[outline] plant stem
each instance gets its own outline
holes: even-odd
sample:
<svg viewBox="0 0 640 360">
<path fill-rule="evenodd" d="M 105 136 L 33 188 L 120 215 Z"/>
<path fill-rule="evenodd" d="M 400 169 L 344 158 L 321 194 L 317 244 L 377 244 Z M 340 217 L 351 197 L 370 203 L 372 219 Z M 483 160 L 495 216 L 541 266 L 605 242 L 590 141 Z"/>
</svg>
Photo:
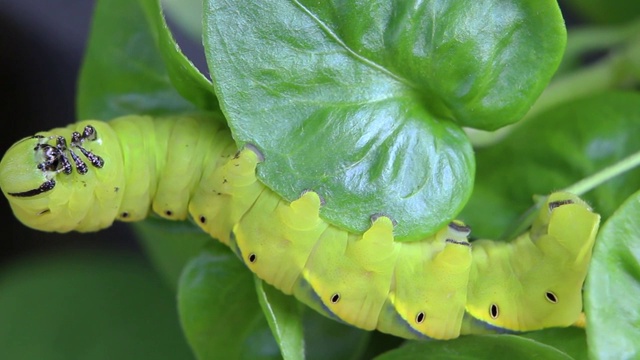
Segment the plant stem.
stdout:
<svg viewBox="0 0 640 360">
<path fill-rule="evenodd" d="M 592 175 L 577 182 L 572 185 L 567 187 L 562 190 L 577 195 L 582 195 L 611 179 L 628 171 L 640 165 L 640 151 L 635 153 L 612 165 L 605 168 Z M 545 203 L 547 196 L 538 196 L 533 206 L 528 209 L 515 223 L 515 225 L 507 229 L 501 238 L 510 240 L 524 232 L 533 222 L 538 213 L 538 209 Z"/>
<path fill-rule="evenodd" d="M 615 177 L 640 165 L 640 151 L 639 151 L 612 165 L 607 167 L 588 177 L 562 190 L 568 192 L 578 195 L 581 195 L 587 192 L 609 180 Z"/>
</svg>

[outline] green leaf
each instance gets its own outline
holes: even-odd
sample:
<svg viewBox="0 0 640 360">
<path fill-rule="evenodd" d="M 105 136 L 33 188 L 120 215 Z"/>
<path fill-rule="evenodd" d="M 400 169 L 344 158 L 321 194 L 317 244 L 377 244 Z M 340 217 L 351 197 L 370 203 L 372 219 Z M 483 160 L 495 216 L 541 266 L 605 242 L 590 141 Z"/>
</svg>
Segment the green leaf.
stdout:
<svg viewBox="0 0 640 360">
<path fill-rule="evenodd" d="M 136 234 L 147 255 L 173 290 L 178 289 L 178 282 L 183 269 L 187 262 L 201 252 L 205 244 L 211 241 L 211 236 L 205 233 L 200 229 L 188 222 L 181 222 L 165 220 L 158 217 L 152 216 L 146 220 L 133 225 Z"/>
<path fill-rule="evenodd" d="M 561 351 L 577 360 L 588 359 L 588 350 L 585 330 L 577 327 L 570 327 L 568 328 L 552 328 L 523 334 L 522 336 L 553 347 Z"/>
<path fill-rule="evenodd" d="M 306 358 L 311 360 L 316 359 L 332 359 L 337 360 L 342 359 L 347 360 L 361 358 L 373 332 L 361 330 L 349 325 L 344 324 L 328 318 L 306 307 L 292 296 L 288 296 L 260 280 L 256 277 L 256 286 L 259 300 L 272 332 L 280 347 L 284 359 L 293 359 Z"/>
<path fill-rule="evenodd" d="M 205 51 L 216 90 L 237 142 L 257 145 L 267 160 L 258 167 L 258 175 L 265 184 L 291 202 L 307 189 L 319 192 L 326 202 L 321 214 L 334 225 L 361 233 L 370 226 L 370 215 L 384 213 L 399 222 L 394 232 L 399 240 L 415 240 L 433 232 L 452 219 L 466 202 L 472 186 L 474 167 L 470 145 L 459 124 L 493 129 L 515 121 L 527 110 L 546 84 L 559 63 L 565 40 L 564 25 L 555 1 L 425 1 L 418 3 L 378 1 L 358 2 L 273 0 L 268 2 L 211 0 L 205 2 Z"/>
<path fill-rule="evenodd" d="M 354 360 L 352 359 L 371 358 L 363 355 L 371 341 L 373 332 L 362 330 L 326 317 L 309 308 L 305 308 L 303 319 L 305 339 L 306 357 L 310 360 L 322 360 L 326 359 L 339 360 Z"/>
<path fill-rule="evenodd" d="M 201 0 L 161 0 L 162 6 L 170 20 L 192 38 L 201 41 L 202 35 L 202 9 L 203 5 Z"/>
<path fill-rule="evenodd" d="M 186 266 L 180 279 L 178 291 L 178 304 L 180 317 L 187 340 L 200 360 L 215 359 L 280 359 L 280 352 L 276 344 L 256 298 L 252 275 L 230 250 L 218 242 L 212 242 L 209 248 L 193 259 Z"/>
<path fill-rule="evenodd" d="M 197 75 L 188 62 L 176 48 L 171 52 L 172 41 L 160 13 L 152 12 L 153 3 L 147 2 L 147 11 L 155 27 L 150 26 L 139 1 L 121 0 L 98 0 L 96 6 L 89 41 L 79 80 L 77 104 L 78 119 L 98 119 L 107 120 L 122 115 L 144 113 L 152 115 L 192 111 L 195 107 L 179 95 L 174 86 L 179 88 L 199 105 L 213 103 L 203 91 L 203 78 Z M 156 37 L 161 44 L 162 52 L 156 46 Z M 171 82 L 172 76 L 176 81 L 177 86 Z M 163 53 L 165 58 L 170 64 L 163 62 Z"/>
<path fill-rule="evenodd" d="M 640 357 L 638 342 L 640 338 L 640 309 L 637 305 L 637 300 L 640 296 L 640 222 L 640 192 L 636 192 L 618 209 L 604 225 L 597 237 L 592 261 L 585 288 L 585 311 L 587 315 L 587 336 L 590 347 L 589 351 L 592 358 L 605 359 L 636 359 Z"/>
<path fill-rule="evenodd" d="M 186 337 L 199 359 L 236 358 L 272 358 L 299 359 L 305 356 L 310 359 L 355 359 L 363 352 L 371 333 L 325 318 L 309 309 L 304 317 L 299 310 L 303 307 L 297 300 L 256 279 L 256 287 L 252 286 L 252 275 L 231 251 L 217 242 L 212 242 L 209 248 L 191 260 L 185 268 L 181 277 L 178 292 L 180 316 Z M 304 318 L 304 342 L 302 328 Z M 265 303 L 260 307 L 258 300 Z M 270 326 L 273 331 L 274 337 L 269 330 Z M 257 287 L 258 297 L 254 291 Z"/>
<path fill-rule="evenodd" d="M 217 99 L 213 93 L 213 88 L 210 81 L 204 77 L 188 58 L 181 52 L 179 47 L 173 38 L 164 18 L 160 7 L 159 0 L 139 0 L 145 11 L 150 28 L 165 64 L 169 76 L 174 87 L 182 96 L 193 104 L 199 109 L 213 111 L 218 110 L 218 103 Z"/>
<path fill-rule="evenodd" d="M 475 360 L 517 359 L 521 360 L 530 359 L 544 359 L 549 360 L 553 359 L 564 360 L 572 359 L 571 357 L 552 347 L 522 337 L 511 335 L 483 335 L 481 336 L 465 336 L 454 340 L 446 341 L 416 342 L 410 342 L 405 346 L 386 353 L 376 358 L 376 360 L 425 359 L 433 360 L 442 359 L 453 359 L 460 360 L 464 359 Z"/>
<path fill-rule="evenodd" d="M 259 302 L 268 322 L 272 332 L 280 348 L 283 359 L 287 360 L 300 359 L 304 359 L 304 338 L 303 333 L 301 305 L 294 297 L 288 296 L 256 277 L 254 277 Z"/>
<path fill-rule="evenodd" d="M 640 141 L 636 140 L 640 129 L 640 93 L 609 92 L 595 95 L 558 106 L 529 120 L 498 145 L 476 151 L 477 169 L 476 185 L 473 195 L 460 217 L 473 227 L 473 236 L 479 237 L 498 238 L 532 203 L 532 195 L 544 195 L 566 187 L 640 150 Z M 603 184 L 584 196 L 605 219 L 630 195 L 636 191 L 640 182 L 640 169 L 635 169 Z"/>
<path fill-rule="evenodd" d="M 22 260 L 4 268 L 0 274 L 0 354 L 3 359 L 39 360 L 164 359 L 168 360 L 193 358 L 181 332 L 175 305 L 175 298 L 155 272 L 141 258 L 124 253 L 109 254 L 83 251 L 65 254 L 52 254 Z"/>
</svg>

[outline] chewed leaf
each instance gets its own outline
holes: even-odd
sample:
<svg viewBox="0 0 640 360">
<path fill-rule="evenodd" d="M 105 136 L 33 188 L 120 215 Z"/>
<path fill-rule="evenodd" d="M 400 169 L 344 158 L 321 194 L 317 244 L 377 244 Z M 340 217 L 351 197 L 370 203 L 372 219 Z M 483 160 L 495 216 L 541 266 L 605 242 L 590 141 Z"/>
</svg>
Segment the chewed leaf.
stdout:
<svg viewBox="0 0 640 360">
<path fill-rule="evenodd" d="M 263 152 L 266 160 L 257 168 L 260 180 L 291 202 L 304 190 L 317 191 L 326 202 L 321 216 L 340 227 L 358 232 L 367 230 L 372 214 L 385 213 L 398 223 L 393 232 L 402 240 L 414 240 L 432 233 L 455 217 L 467 200 L 473 183 L 474 165 L 472 149 L 460 125 L 491 129 L 516 121 L 528 108 L 546 84 L 559 61 L 564 43 L 564 27 L 555 1 L 425 1 L 416 5 L 405 2 L 270 1 L 266 2 L 209 0 L 205 5 L 205 48 L 216 91 L 235 138 L 241 145 L 249 141 Z"/>
<path fill-rule="evenodd" d="M 640 356 L 637 340 L 640 336 L 640 309 L 634 299 L 640 298 L 640 222 L 640 192 L 636 192 L 614 213 L 604 225 L 597 238 L 592 262 L 588 276 L 585 292 L 585 311 L 587 315 L 587 335 L 590 347 L 590 353 L 593 358 L 632 359 Z"/>
</svg>

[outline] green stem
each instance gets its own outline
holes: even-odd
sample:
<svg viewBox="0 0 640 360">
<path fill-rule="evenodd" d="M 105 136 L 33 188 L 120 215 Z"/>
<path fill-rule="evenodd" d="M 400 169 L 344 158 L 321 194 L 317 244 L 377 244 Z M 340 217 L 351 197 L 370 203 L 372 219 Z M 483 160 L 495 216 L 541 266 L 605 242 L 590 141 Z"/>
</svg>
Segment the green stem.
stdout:
<svg viewBox="0 0 640 360">
<path fill-rule="evenodd" d="M 572 193 L 577 195 L 581 195 L 587 192 L 609 180 L 615 177 L 640 165 L 640 151 L 639 151 L 616 163 L 599 171 L 596 173 L 564 189 L 564 191 Z"/>
<path fill-rule="evenodd" d="M 572 185 L 567 187 L 562 190 L 577 195 L 582 195 L 611 179 L 628 171 L 636 167 L 640 166 L 640 151 L 639 151 L 610 166 L 603 169 L 592 175 L 577 182 Z M 507 229 L 501 238 L 511 240 L 525 231 L 533 222 L 536 217 L 541 206 L 545 203 L 547 196 L 538 196 L 533 206 L 528 209 L 515 223 L 515 225 Z"/>
<path fill-rule="evenodd" d="M 567 36 L 568 38 L 567 45 L 561 66 L 560 71 L 575 65 L 579 62 L 581 56 L 589 52 L 611 49 L 632 41 L 640 32 L 640 20 L 621 25 L 609 26 L 600 26 L 602 25 L 580 27 L 569 29 Z"/>
</svg>

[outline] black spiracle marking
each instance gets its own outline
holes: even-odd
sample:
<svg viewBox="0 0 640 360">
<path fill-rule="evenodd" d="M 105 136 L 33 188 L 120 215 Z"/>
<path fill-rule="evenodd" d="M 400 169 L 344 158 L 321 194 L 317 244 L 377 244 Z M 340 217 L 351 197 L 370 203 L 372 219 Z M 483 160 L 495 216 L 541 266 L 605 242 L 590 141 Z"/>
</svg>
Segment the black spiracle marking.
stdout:
<svg viewBox="0 0 640 360">
<path fill-rule="evenodd" d="M 496 319 L 498 318 L 499 314 L 499 309 L 497 305 L 495 304 L 491 304 L 489 311 L 491 318 Z"/>
<path fill-rule="evenodd" d="M 417 324 L 421 324 L 425 319 L 425 313 L 423 312 L 419 312 L 416 317 L 415 320 Z"/>
<path fill-rule="evenodd" d="M 453 221 L 448 224 L 449 228 L 457 232 L 469 234 L 471 232 L 471 228 L 468 226 L 464 224 L 456 222 L 457 221 Z"/>
<path fill-rule="evenodd" d="M 452 243 L 458 245 L 469 246 L 470 248 L 471 244 L 465 241 L 459 241 L 452 239 L 446 239 L 445 241 L 449 243 Z"/>
<path fill-rule="evenodd" d="M 557 297 L 553 292 L 549 291 L 548 290 L 545 294 L 545 298 L 550 302 L 555 304 L 556 303 L 558 302 L 558 298 Z"/>
<path fill-rule="evenodd" d="M 249 253 L 248 259 L 250 263 L 254 263 L 257 261 L 257 257 L 256 254 L 252 253 L 250 255 Z"/>
<path fill-rule="evenodd" d="M 569 199 L 565 200 L 560 200 L 552 202 L 550 202 L 548 206 L 550 211 L 551 211 L 561 206 L 570 204 L 574 204 L 574 201 Z"/>
<path fill-rule="evenodd" d="M 264 162 L 265 158 L 263 153 L 253 144 L 249 143 L 244 144 L 244 148 L 248 149 L 255 153 L 258 159 L 258 162 Z"/>
<path fill-rule="evenodd" d="M 339 302 L 341 298 L 341 297 L 339 293 L 334 293 L 331 297 L 330 299 L 331 303 L 335 304 Z"/>
</svg>

